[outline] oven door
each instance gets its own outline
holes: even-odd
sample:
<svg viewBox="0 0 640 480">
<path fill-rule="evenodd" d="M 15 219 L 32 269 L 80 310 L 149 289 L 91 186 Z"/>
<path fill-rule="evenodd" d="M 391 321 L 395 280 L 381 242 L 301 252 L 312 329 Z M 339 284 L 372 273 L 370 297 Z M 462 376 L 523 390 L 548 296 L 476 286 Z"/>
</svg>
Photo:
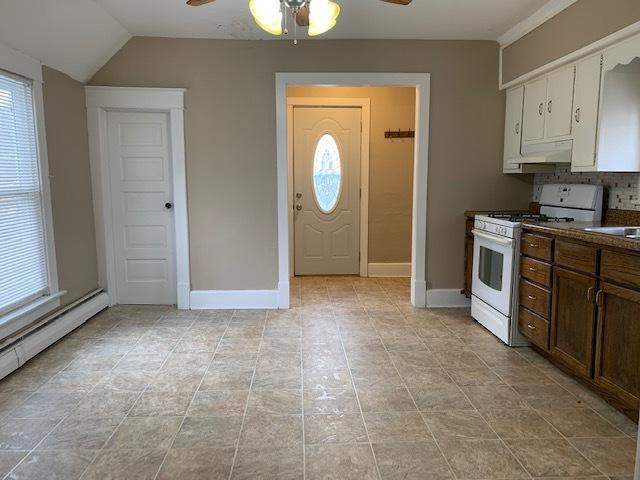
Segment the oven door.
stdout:
<svg viewBox="0 0 640 480">
<path fill-rule="evenodd" d="M 511 316 L 512 302 L 512 288 L 514 265 L 514 239 L 498 236 L 490 233 L 474 230 L 474 246 L 472 294 L 500 312 L 507 317 Z"/>
</svg>

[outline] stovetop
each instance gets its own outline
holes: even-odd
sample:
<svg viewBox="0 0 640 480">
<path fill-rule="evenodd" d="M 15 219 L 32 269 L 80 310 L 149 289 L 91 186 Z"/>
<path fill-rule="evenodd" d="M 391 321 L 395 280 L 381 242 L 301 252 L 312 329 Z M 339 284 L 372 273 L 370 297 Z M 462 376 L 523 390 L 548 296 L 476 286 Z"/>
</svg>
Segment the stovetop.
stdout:
<svg viewBox="0 0 640 480">
<path fill-rule="evenodd" d="M 539 222 L 554 222 L 558 223 L 563 222 L 572 222 L 576 219 L 569 217 L 560 217 L 548 216 L 544 214 L 523 213 L 513 214 L 497 213 L 495 214 L 489 214 L 488 217 L 495 219 L 506 220 L 510 222 L 522 222 L 526 221 Z"/>
</svg>

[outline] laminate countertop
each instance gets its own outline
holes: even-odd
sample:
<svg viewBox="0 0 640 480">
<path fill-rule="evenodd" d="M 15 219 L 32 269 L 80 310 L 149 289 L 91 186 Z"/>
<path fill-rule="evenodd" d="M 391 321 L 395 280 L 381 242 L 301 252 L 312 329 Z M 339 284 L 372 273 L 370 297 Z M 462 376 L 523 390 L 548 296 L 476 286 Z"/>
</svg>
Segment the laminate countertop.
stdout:
<svg viewBox="0 0 640 480">
<path fill-rule="evenodd" d="M 585 228 L 602 227 L 600 226 L 613 227 L 619 226 L 624 227 L 629 225 L 607 223 L 581 222 L 570 222 L 566 223 L 550 222 L 523 222 L 523 231 L 539 233 L 577 240 L 603 246 L 633 251 L 640 252 L 640 240 L 613 235 L 594 232 L 584 230 Z"/>
</svg>

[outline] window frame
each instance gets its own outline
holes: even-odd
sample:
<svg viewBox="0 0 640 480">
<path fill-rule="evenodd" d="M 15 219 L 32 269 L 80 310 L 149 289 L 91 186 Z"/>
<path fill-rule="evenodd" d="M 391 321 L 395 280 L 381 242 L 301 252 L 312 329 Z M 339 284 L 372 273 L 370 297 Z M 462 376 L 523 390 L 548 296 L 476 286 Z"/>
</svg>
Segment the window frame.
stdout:
<svg viewBox="0 0 640 480">
<path fill-rule="evenodd" d="M 61 305 L 61 298 L 66 292 L 59 290 L 58 275 L 55 246 L 49 170 L 44 113 L 43 87 L 42 66 L 40 62 L 26 55 L 11 49 L 0 44 L 0 70 L 12 75 L 21 77 L 31 81 L 32 89 L 34 123 L 39 174 L 44 241 L 46 260 L 48 294 L 10 311 L 0 316 L 0 340 L 57 308 Z"/>
</svg>

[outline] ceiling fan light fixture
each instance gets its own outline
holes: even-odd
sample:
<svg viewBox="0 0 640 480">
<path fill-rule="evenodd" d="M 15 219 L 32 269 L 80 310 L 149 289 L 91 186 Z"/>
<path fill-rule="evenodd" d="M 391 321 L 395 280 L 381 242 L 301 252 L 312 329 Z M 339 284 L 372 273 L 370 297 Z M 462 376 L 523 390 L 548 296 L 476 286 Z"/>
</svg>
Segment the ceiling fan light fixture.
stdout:
<svg viewBox="0 0 640 480">
<path fill-rule="evenodd" d="M 273 35 L 279 36 L 283 33 L 282 24 L 283 14 L 281 8 L 281 4 L 280 0 L 250 0 L 249 4 L 250 10 L 257 24 L 264 30 Z"/>
<path fill-rule="evenodd" d="M 323 34 L 330 30 L 336 25 L 338 17 L 340 13 L 340 6 L 336 3 L 330 0 L 311 0 L 309 6 L 310 11 L 309 18 L 309 36 L 315 36 Z"/>
</svg>

